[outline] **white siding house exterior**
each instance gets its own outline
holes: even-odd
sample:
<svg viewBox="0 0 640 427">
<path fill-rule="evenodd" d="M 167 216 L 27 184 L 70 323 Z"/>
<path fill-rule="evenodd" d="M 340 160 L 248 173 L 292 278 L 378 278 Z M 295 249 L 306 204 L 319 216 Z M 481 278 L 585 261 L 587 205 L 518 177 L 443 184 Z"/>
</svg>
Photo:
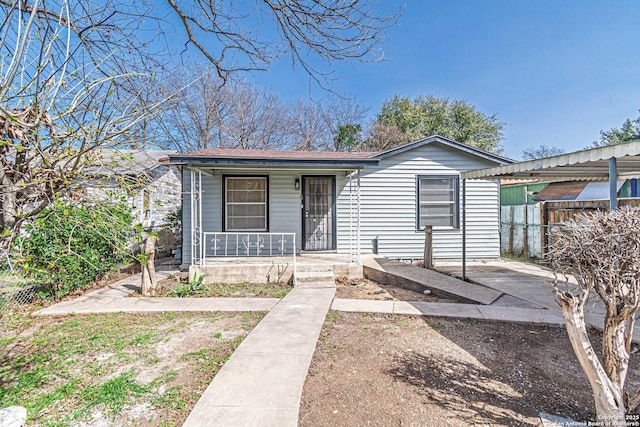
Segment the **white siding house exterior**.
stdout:
<svg viewBox="0 0 640 427">
<path fill-rule="evenodd" d="M 170 156 L 170 162 L 182 168 L 183 208 L 183 268 L 212 255 L 212 250 L 221 251 L 220 236 L 207 240 L 206 233 L 264 233 L 263 239 L 272 238 L 266 234 L 295 233 L 296 252 L 332 252 L 357 256 L 371 252 L 391 258 L 422 259 L 424 244 L 423 224 L 433 223 L 433 253 L 435 259 L 460 259 L 462 254 L 463 186 L 459 176 L 460 172 L 510 163 L 508 159 L 438 136 L 434 136 L 380 153 L 326 153 L 217 149 Z M 495 181 L 467 181 L 466 186 L 466 249 L 468 259 L 498 258 L 500 253 L 499 234 L 499 183 Z"/>
<path fill-rule="evenodd" d="M 177 151 L 159 150 L 142 151 L 138 150 L 101 150 L 96 157 L 95 164 L 85 170 L 85 177 L 77 182 L 78 187 L 82 188 L 86 197 L 101 200 L 110 200 L 116 195 L 124 198 L 132 210 L 134 217 L 144 228 L 158 230 L 165 225 L 167 213 L 174 212 L 181 206 L 181 175 L 179 169 L 174 166 L 160 163 Z"/>
</svg>

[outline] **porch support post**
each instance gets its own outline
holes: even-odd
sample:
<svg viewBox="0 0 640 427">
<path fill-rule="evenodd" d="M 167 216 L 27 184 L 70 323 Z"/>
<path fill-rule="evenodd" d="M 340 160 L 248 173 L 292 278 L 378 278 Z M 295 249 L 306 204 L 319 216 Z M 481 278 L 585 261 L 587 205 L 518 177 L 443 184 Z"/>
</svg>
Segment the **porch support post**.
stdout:
<svg viewBox="0 0 640 427">
<path fill-rule="evenodd" d="M 356 221 L 357 221 L 356 225 L 357 229 L 356 234 L 356 259 L 358 264 L 361 264 L 361 178 L 361 170 L 358 170 L 356 175 L 357 179 L 357 190 L 356 188 L 357 194 L 357 216 Z"/>
<path fill-rule="evenodd" d="M 348 173 L 349 181 L 349 262 L 353 264 L 353 234 L 354 230 L 353 223 L 353 171 Z"/>
<path fill-rule="evenodd" d="M 462 239 L 462 278 L 465 282 L 467 280 L 466 263 L 466 202 L 466 179 L 463 179 L 462 182 Z"/>
<path fill-rule="evenodd" d="M 293 285 L 297 287 L 297 269 L 296 248 L 296 235 L 297 234 L 293 233 L 292 242 L 293 240 Z M 284 239 L 284 235 L 282 238 Z"/>
<path fill-rule="evenodd" d="M 202 205 L 201 201 L 202 191 L 201 187 L 202 177 L 201 171 L 192 168 L 190 171 L 191 179 L 190 195 L 191 217 L 191 265 L 204 265 L 204 257 L 202 253 Z"/>
<path fill-rule="evenodd" d="M 609 158 L 609 190 L 610 206 L 610 210 L 614 210 L 618 208 L 617 187 L 617 161 L 615 157 Z"/>
</svg>

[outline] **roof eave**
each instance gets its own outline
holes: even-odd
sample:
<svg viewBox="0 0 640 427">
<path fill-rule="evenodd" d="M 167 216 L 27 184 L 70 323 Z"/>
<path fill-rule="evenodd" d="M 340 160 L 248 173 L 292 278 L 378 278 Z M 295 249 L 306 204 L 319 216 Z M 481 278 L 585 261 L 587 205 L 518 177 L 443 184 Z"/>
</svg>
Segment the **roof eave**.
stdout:
<svg viewBox="0 0 640 427">
<path fill-rule="evenodd" d="M 459 150 L 491 161 L 502 165 L 514 163 L 515 161 L 506 157 L 484 151 L 439 135 L 435 135 L 416 141 L 378 153 L 372 156 L 374 158 L 386 158 L 386 157 L 408 151 L 420 146 L 429 144 L 434 142 L 438 142 Z"/>
<path fill-rule="evenodd" d="M 200 165 L 204 166 L 221 165 L 270 166 L 282 166 L 297 167 L 314 166 L 337 167 L 343 168 L 356 167 L 364 167 L 368 165 L 374 165 L 378 163 L 378 159 L 297 159 L 275 158 L 271 159 L 239 158 L 233 158 L 198 156 L 171 156 L 170 159 L 171 164 L 187 164 L 196 166 Z"/>
</svg>

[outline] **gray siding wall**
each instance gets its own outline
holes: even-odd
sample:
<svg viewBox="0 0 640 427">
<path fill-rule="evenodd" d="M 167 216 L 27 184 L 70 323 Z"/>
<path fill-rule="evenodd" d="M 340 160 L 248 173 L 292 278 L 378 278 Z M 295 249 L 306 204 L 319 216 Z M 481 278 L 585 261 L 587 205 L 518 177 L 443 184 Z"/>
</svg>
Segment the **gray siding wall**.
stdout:
<svg viewBox="0 0 640 427">
<path fill-rule="evenodd" d="M 437 143 L 433 143 L 380 160 L 379 166 L 364 168 L 361 180 L 361 253 L 373 253 L 373 240 L 378 239 L 378 254 L 395 258 L 423 258 L 424 232 L 417 229 L 416 186 L 416 176 L 441 175 L 456 175 L 463 171 L 493 166 L 490 162 Z M 499 187 L 496 181 L 467 181 L 467 253 L 469 259 L 499 258 Z M 433 249 L 435 259 L 461 259 L 462 234 L 461 229 L 436 229 L 433 234 Z M 347 252 L 349 248 L 339 247 L 339 252 Z"/>
<path fill-rule="evenodd" d="M 345 197 L 343 193 L 348 180 L 345 176 L 345 171 L 330 170 L 319 172 L 307 172 L 298 170 L 284 171 L 252 170 L 246 173 L 235 170 L 229 170 L 217 169 L 214 176 L 202 175 L 202 183 L 203 193 L 202 197 L 203 231 L 208 232 L 222 231 L 222 205 L 223 175 L 245 175 L 268 176 L 269 184 L 268 196 L 269 200 L 269 231 L 275 233 L 296 233 L 296 248 L 299 253 L 301 246 L 302 214 L 301 209 L 301 190 L 295 190 L 295 178 L 301 179 L 302 175 L 336 176 L 337 209 L 337 229 L 344 228 L 343 222 L 347 221 L 346 229 L 348 234 L 348 209 L 345 215 L 341 208 L 344 203 Z M 190 192 L 191 176 L 190 170 L 186 166 L 183 170 L 184 193 L 183 198 L 183 255 L 182 268 L 188 267 L 191 261 L 191 202 Z M 338 233 L 339 242 L 344 239 L 348 240 L 348 235 L 342 236 Z M 348 186 L 347 189 L 346 202 L 348 208 Z"/>
</svg>

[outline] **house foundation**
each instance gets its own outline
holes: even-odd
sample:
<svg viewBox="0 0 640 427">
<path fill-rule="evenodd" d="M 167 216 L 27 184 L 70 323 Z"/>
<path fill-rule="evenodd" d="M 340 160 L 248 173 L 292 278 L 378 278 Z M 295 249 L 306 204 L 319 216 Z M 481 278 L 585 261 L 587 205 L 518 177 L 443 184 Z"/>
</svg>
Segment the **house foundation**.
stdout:
<svg viewBox="0 0 640 427">
<path fill-rule="evenodd" d="M 319 255 L 300 255 L 296 257 L 295 265 L 292 257 L 258 257 L 218 258 L 207 259 L 204 265 L 190 265 L 189 270 L 190 280 L 204 275 L 203 283 L 207 284 L 219 282 L 236 283 L 246 282 L 255 283 L 270 283 L 277 282 L 292 283 L 294 272 L 301 276 L 307 273 L 333 272 L 334 277 L 363 278 L 363 267 L 360 263 L 351 262 L 347 259 L 343 259 L 335 254 L 325 256 Z"/>
</svg>

